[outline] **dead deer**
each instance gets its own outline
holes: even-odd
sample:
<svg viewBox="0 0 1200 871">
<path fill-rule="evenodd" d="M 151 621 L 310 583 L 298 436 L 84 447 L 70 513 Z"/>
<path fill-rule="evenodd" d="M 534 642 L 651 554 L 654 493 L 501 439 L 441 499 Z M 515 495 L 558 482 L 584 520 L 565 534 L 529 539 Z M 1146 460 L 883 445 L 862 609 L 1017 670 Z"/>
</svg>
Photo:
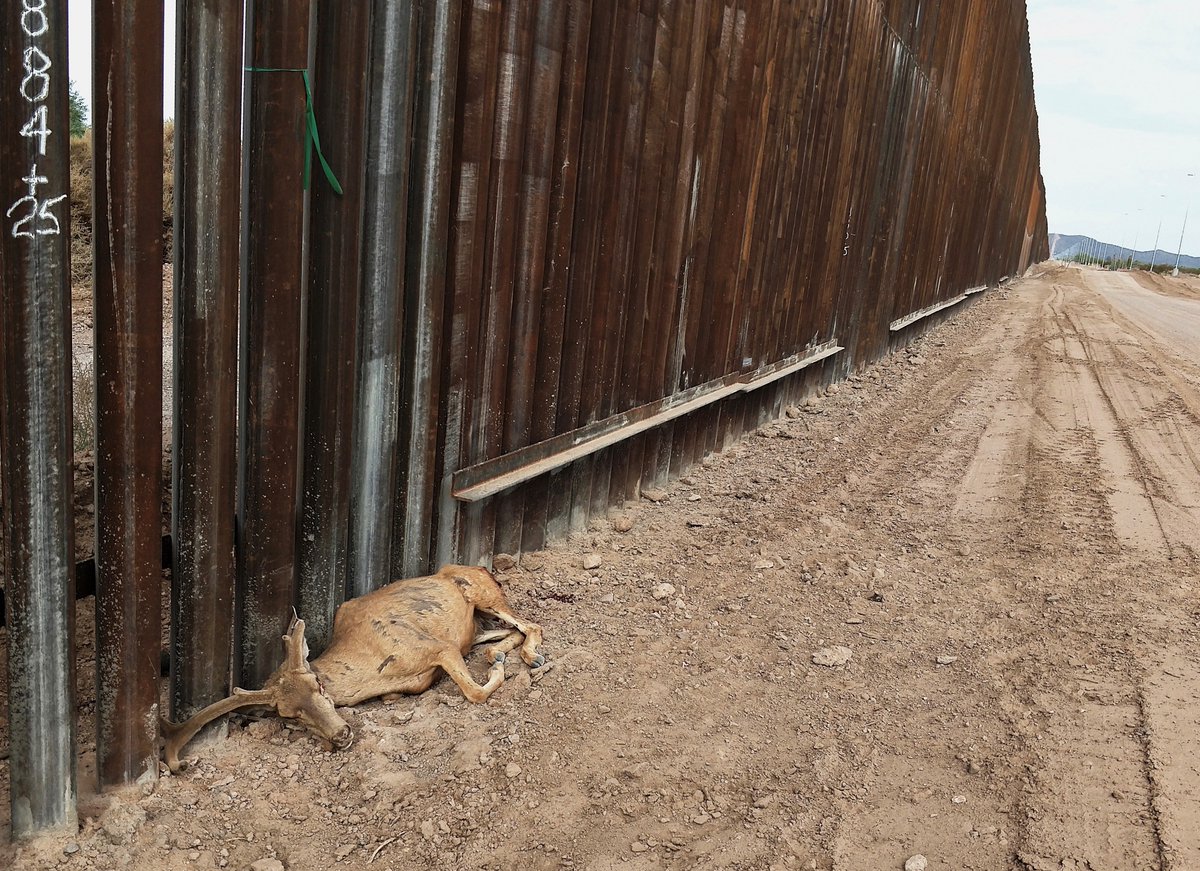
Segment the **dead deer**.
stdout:
<svg viewBox="0 0 1200 871">
<path fill-rule="evenodd" d="M 375 698 L 420 693 L 431 687 L 439 670 L 446 672 L 471 703 L 483 703 L 503 682 L 506 653 L 519 646 L 521 659 L 533 669 L 546 663 L 536 649 L 543 639 L 540 626 L 520 619 L 512 612 L 498 583 L 485 568 L 448 565 L 432 576 L 398 581 L 341 605 L 335 616 L 331 644 L 310 664 L 302 620 L 296 619 L 284 639 L 285 660 L 259 691 L 235 688 L 231 696 L 203 709 L 181 724 L 163 722 L 165 760 L 172 773 L 181 769 L 180 751 L 206 724 L 239 707 L 273 708 L 282 718 L 299 721 L 332 749 L 344 749 L 352 740 L 351 730 L 335 709 Z M 471 677 L 463 658 L 475 645 L 494 641 L 486 650 L 490 668 L 486 682 L 480 685 Z M 508 628 L 477 632 L 476 610 L 494 618 Z"/>
</svg>

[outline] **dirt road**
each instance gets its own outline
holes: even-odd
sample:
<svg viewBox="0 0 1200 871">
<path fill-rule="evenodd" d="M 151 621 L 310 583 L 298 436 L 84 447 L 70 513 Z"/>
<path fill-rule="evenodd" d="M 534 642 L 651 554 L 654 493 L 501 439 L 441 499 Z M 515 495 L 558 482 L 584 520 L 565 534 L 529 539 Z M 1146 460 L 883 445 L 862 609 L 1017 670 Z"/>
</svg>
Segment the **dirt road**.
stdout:
<svg viewBox="0 0 1200 871">
<path fill-rule="evenodd" d="M 267 721 L 236 728 L 227 742 L 198 749 L 195 768 L 129 796 L 89 800 L 85 830 L 75 839 L 45 839 L 16 855 L 16 867 L 241 868 L 274 857 L 286 868 L 703 869 L 899 869 L 918 852 L 932 869 L 1200 870 L 1200 349 L 1200 300 L 1182 285 L 1059 267 L 964 308 L 910 349 L 795 411 L 676 484 L 664 502 L 629 505 L 630 532 L 601 528 L 525 561 L 504 578 L 515 607 L 543 623 L 555 667 L 536 681 L 520 666 L 488 705 L 473 708 L 445 680 L 420 698 L 361 706 L 347 715 L 360 737 L 350 752 L 327 756 L 308 738 Z M 813 664 L 815 650 L 844 645 L 853 657 L 840 668 Z M 581 568 L 590 552 L 603 558 L 598 570 Z"/>
</svg>

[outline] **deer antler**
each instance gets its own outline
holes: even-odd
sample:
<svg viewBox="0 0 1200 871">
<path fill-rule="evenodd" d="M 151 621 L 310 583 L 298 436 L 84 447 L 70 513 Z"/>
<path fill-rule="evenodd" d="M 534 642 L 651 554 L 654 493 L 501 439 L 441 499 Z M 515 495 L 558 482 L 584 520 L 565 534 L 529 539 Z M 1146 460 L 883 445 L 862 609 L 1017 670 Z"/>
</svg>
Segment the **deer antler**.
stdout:
<svg viewBox="0 0 1200 871">
<path fill-rule="evenodd" d="M 275 707 L 275 694 L 273 690 L 267 689 L 250 691 L 235 687 L 232 695 L 204 708 L 182 723 L 175 723 L 163 718 L 160 723 L 164 739 L 163 749 L 166 762 L 171 772 L 176 773 L 187 766 L 179 759 L 179 753 L 196 734 L 206 725 L 227 713 L 240 708 L 258 706 Z"/>
</svg>

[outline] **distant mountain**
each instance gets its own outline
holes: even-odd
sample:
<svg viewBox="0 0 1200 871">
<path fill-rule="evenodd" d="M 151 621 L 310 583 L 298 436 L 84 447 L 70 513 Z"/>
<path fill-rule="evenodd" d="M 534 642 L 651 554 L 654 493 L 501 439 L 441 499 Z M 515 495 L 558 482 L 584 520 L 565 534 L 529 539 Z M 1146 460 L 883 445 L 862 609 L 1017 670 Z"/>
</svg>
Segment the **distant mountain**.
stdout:
<svg viewBox="0 0 1200 871">
<path fill-rule="evenodd" d="M 1111 258 L 1130 258 L 1130 248 L 1108 243 L 1102 243 L 1088 236 L 1057 234 L 1053 233 L 1049 235 L 1052 259 L 1066 260 L 1086 251 L 1101 260 L 1107 260 Z M 1164 264 L 1175 266 L 1176 252 L 1141 250 L 1134 252 L 1134 261 L 1148 264 L 1154 262 L 1158 267 Z M 1180 259 L 1179 266 L 1185 268 L 1200 268 L 1200 257 L 1185 255 Z"/>
</svg>

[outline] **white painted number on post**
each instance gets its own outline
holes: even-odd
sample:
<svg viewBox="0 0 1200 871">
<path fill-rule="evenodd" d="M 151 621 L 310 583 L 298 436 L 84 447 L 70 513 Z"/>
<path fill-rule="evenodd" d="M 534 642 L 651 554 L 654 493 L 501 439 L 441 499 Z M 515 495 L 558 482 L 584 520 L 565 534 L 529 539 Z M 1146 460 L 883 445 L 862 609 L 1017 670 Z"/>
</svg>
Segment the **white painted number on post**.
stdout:
<svg viewBox="0 0 1200 871">
<path fill-rule="evenodd" d="M 21 94 L 30 102 L 37 102 L 45 100 L 49 91 L 49 77 L 48 72 L 51 66 L 51 62 L 48 56 L 39 48 L 33 46 L 24 51 L 24 67 L 27 73 L 21 84 Z M 36 82 L 38 90 L 32 95 L 29 90 L 30 85 Z"/>
<path fill-rule="evenodd" d="M 35 44 L 26 48 L 23 53 L 23 66 L 25 73 L 19 85 L 20 94 L 27 102 L 35 104 L 31 114 L 19 131 L 20 135 L 37 140 L 37 147 L 39 155 L 46 155 L 48 138 L 53 134 L 48 124 L 48 107 L 44 104 L 51 91 L 50 71 L 53 65 L 51 59 L 42 48 Z M 61 235 L 61 223 L 51 209 L 66 198 L 66 194 L 43 198 L 39 197 L 37 187 L 48 183 L 47 177 L 38 174 L 36 162 L 31 168 L 28 176 L 22 178 L 28 188 L 27 193 L 11 204 L 4 215 L 12 220 L 11 234 L 14 238 Z M 32 40 L 46 35 L 49 29 L 49 19 L 45 12 L 46 0 L 22 0 L 20 24 L 25 35 Z"/>
<path fill-rule="evenodd" d="M 43 105 L 38 105 L 27 122 L 20 130 L 21 136 L 39 138 L 39 154 L 46 155 L 46 141 L 51 132 L 47 125 L 47 107 Z"/>
</svg>

